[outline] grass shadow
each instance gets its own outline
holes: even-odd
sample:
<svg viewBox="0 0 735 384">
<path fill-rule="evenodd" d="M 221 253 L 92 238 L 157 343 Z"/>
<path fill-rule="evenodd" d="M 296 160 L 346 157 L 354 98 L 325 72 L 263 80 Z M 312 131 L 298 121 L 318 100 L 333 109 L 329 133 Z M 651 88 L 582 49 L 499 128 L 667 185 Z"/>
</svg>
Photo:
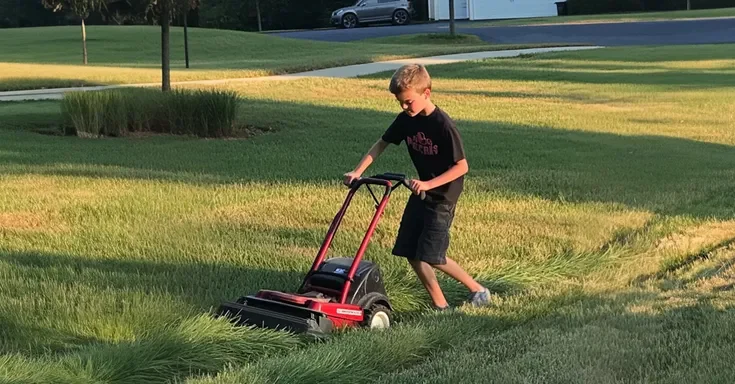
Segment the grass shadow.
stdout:
<svg viewBox="0 0 735 384">
<path fill-rule="evenodd" d="M 489 121 L 459 121 L 458 126 L 463 135 L 470 166 L 468 188 L 481 192 L 517 193 L 570 202 L 618 203 L 659 213 L 730 219 L 735 215 L 735 208 L 729 203 L 734 195 L 727 181 L 735 167 L 735 147 L 673 137 L 644 135 L 622 135 L 548 128 Z M 248 99 L 244 104 L 260 113 L 252 116 L 253 124 L 278 125 L 280 132 L 263 135 L 246 140 L 214 140 L 179 137 L 159 137 L 87 140 L 74 137 L 52 137 L 21 131 L 0 131 L 0 153 L 24 153 L 23 157 L 13 156 L 0 159 L 0 170 L 6 174 L 34 174 L 133 179 L 153 179 L 214 184 L 249 182 L 324 183 L 337 185 L 348 164 L 354 164 L 396 115 L 390 113 L 253 99 Z M 413 174 L 413 169 L 405 154 L 405 147 L 389 149 L 370 172 L 392 171 Z M 335 119 L 352 121 L 349 131 L 332 123 Z M 315 136 L 310 125 L 335 126 L 324 130 Z"/>
<path fill-rule="evenodd" d="M 482 91 L 460 90 L 448 90 L 443 92 L 443 93 L 455 95 L 462 95 L 479 96 L 489 98 L 521 98 L 555 100 L 560 100 L 584 104 L 595 104 L 615 102 L 621 102 L 623 100 L 606 97 L 599 95 L 594 96 L 592 95 L 555 94 L 544 94 L 528 92 L 500 91 Z"/>
<path fill-rule="evenodd" d="M 543 81 L 576 84 L 613 84 L 652 85 L 679 90 L 683 87 L 690 89 L 709 89 L 730 87 L 735 85 L 735 69 L 725 63 L 713 66 L 685 68 L 671 66 L 673 61 L 680 63 L 725 60 L 731 60 L 732 56 L 725 47 L 731 47 L 732 45 L 692 45 L 685 50 L 678 47 L 636 47 L 636 55 L 631 55 L 629 49 L 621 48 L 610 48 L 565 52 L 523 54 L 519 57 L 487 59 L 476 62 L 462 62 L 449 65 L 441 65 L 431 66 L 432 77 L 438 79 Z M 359 76 L 368 79 L 381 79 L 390 78 L 390 71 Z"/>
<path fill-rule="evenodd" d="M 61 112 L 59 101 L 35 101 L 31 102 L 25 101 L 10 101 L 8 102 L 0 102 L 0 133 L 4 130 L 24 130 L 31 131 L 37 129 L 47 129 L 50 127 L 59 126 L 61 118 L 60 114 Z"/>
<path fill-rule="evenodd" d="M 735 321 L 735 306 L 715 304 L 711 297 L 680 293 L 673 297 L 653 291 L 626 291 L 622 293 L 569 293 L 538 299 L 526 297 L 522 309 L 511 306 L 457 314 L 451 313 L 437 315 L 436 319 L 460 319 L 464 327 L 474 327 L 476 331 L 456 336 L 451 347 L 405 370 L 384 375 L 379 382 L 407 384 L 427 378 L 426 382 L 479 382 L 500 383 L 537 381 L 566 383 L 640 381 L 645 370 L 645 381 L 665 382 L 682 381 L 681 376 L 687 377 L 686 381 L 729 382 L 735 378 L 735 372 L 729 368 L 729 357 L 733 352 L 733 336 L 730 330 Z M 477 365 L 478 360 L 486 363 Z"/>
<path fill-rule="evenodd" d="M 109 85 L 113 83 L 105 82 L 92 81 L 84 79 L 65 78 L 53 77 L 35 77 L 33 78 L 4 78 L 0 79 L 0 92 L 34 89 L 64 88 L 71 87 L 83 87 Z"/>
<path fill-rule="evenodd" d="M 146 287 L 150 290 L 177 297 L 181 302 L 199 309 L 209 308 L 220 300 L 226 300 L 232 296 L 252 293 L 261 288 L 263 283 L 269 283 L 276 289 L 295 289 L 301 281 L 305 272 L 263 269 L 229 263 L 207 262 L 188 263 L 155 261 L 144 259 L 94 259 L 64 254 L 48 254 L 37 252 L 1 252 L 0 260 L 21 268 L 26 277 L 31 278 L 42 276 L 63 284 L 83 284 L 93 287 L 114 289 L 123 291 Z"/>
<path fill-rule="evenodd" d="M 621 73 L 613 70 L 601 70 L 594 65 L 555 63 L 551 66 L 540 61 L 533 61 L 509 62 L 505 66 L 503 60 L 486 66 L 479 66 L 471 64 L 458 64 L 465 67 L 452 68 L 451 72 L 446 73 L 440 69 L 433 74 L 446 79 L 465 80 L 505 80 L 526 81 L 531 80 L 564 83 L 654 85 L 675 89 L 680 89 L 684 87 L 688 89 L 711 89 L 735 86 L 735 72 L 729 69 L 715 70 L 706 73 L 700 69 L 687 70 L 683 69 L 646 69 L 636 68 L 636 72 Z"/>
<path fill-rule="evenodd" d="M 90 291 L 116 302 L 97 304 L 93 317 L 101 324 L 87 324 L 94 327 L 107 322 L 136 324 L 149 315 L 125 313 L 124 307 L 138 308 L 143 312 L 157 313 L 159 321 L 173 317 L 208 313 L 224 301 L 234 300 L 241 296 L 254 293 L 263 288 L 290 290 L 297 288 L 304 274 L 296 271 L 276 270 L 217 262 L 168 262 L 138 259 L 96 259 L 67 254 L 55 254 L 43 252 L 17 252 L 0 250 L 0 265 L 4 265 L 7 290 L 24 288 L 7 309 L 17 307 L 12 319 L 7 315 L 0 315 L 4 344 L 3 353 L 19 352 L 42 355 L 45 350 L 66 351 L 88 344 L 102 341 L 90 335 L 94 329 L 68 325 L 74 321 L 76 310 L 64 309 L 65 304 L 75 305 L 68 300 L 80 301 L 74 306 L 87 307 L 91 305 L 80 293 L 70 295 L 69 291 Z M 60 296 L 57 303 L 53 292 L 34 290 L 33 286 L 42 287 L 56 287 Z M 150 303 L 135 303 L 137 294 L 151 297 Z M 160 308 L 149 307 L 166 300 L 173 301 Z M 58 313 L 58 325 L 48 320 L 54 317 Z"/>
</svg>

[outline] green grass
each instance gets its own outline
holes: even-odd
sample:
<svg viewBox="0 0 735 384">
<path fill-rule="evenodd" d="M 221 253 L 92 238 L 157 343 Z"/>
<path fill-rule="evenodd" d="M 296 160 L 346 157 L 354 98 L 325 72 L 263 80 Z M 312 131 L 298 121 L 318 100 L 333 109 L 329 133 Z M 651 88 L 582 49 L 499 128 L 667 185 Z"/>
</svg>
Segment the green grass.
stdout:
<svg viewBox="0 0 735 384">
<path fill-rule="evenodd" d="M 254 77 L 403 58 L 500 49 L 512 49 L 531 45 L 491 45 L 474 38 L 460 45 L 453 41 L 443 41 L 420 35 L 409 38 L 383 39 L 373 42 L 369 40 L 345 43 L 332 43 L 284 38 L 256 33 L 196 28 L 189 29 L 190 69 L 185 69 L 183 28 L 171 28 L 171 80 L 176 81 Z M 140 83 L 160 83 L 160 29 L 152 26 L 91 26 L 87 28 L 88 38 L 89 66 L 81 65 L 81 37 L 78 27 L 64 27 L 25 28 L 0 30 L 0 91 L 81 86 Z"/>
<path fill-rule="evenodd" d="M 478 22 L 469 24 L 468 26 L 475 27 L 498 26 L 533 25 L 556 24 L 574 24 L 627 22 L 650 21 L 678 20 L 689 19 L 735 17 L 735 8 L 721 8 L 719 9 L 702 9 L 674 11 L 648 12 L 613 13 L 607 14 L 583 15 L 560 16 L 517 19 Z"/>
<path fill-rule="evenodd" d="M 679 376 L 693 382 L 732 382 L 734 253 L 735 225 L 732 184 L 735 177 L 733 68 L 732 45 L 647 48 L 620 48 L 432 66 L 435 102 L 456 118 L 468 155 L 470 172 L 455 222 L 450 255 L 497 293 L 493 307 L 435 315 L 424 310 L 429 300 L 405 262 L 389 255 L 407 192 L 398 189 L 373 238 L 367 257 L 380 263 L 400 322 L 387 332 L 346 332 L 325 343 L 308 343 L 287 335 L 230 327 L 204 315 L 220 303 L 263 288 L 290 290 L 297 288 L 346 192 L 338 181 L 393 119 L 398 107 L 386 89 L 389 72 L 358 79 L 318 79 L 225 86 L 244 98 L 239 118 L 274 131 L 245 140 L 220 140 L 165 136 L 89 139 L 44 135 L 33 132 L 60 124 L 60 102 L 0 103 L 0 381 L 46 383 L 125 382 L 254 383 L 467 382 L 673 382 Z M 335 240 L 333 255 L 352 255 L 372 212 L 371 197 L 364 191 L 358 195 Z M 391 148 L 368 173 L 390 171 L 415 174 L 403 148 Z M 461 304 L 466 293 L 462 286 L 440 277 L 451 304 Z"/>
</svg>

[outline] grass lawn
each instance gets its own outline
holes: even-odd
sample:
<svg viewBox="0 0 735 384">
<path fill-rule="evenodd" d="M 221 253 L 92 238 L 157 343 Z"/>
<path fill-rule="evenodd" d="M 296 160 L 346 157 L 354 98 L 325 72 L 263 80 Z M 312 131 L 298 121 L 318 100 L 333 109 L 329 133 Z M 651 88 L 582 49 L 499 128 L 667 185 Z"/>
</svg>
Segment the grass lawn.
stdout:
<svg viewBox="0 0 735 384">
<path fill-rule="evenodd" d="M 557 16 L 506 20 L 488 21 L 473 23 L 466 25 L 470 27 L 503 26 L 528 25 L 563 24 L 600 23 L 623 22 L 650 21 L 676 20 L 706 18 L 735 17 L 735 8 L 721 8 L 717 9 L 704 9 L 673 11 L 631 13 L 619 13 L 588 15 Z"/>
<path fill-rule="evenodd" d="M 59 123 L 59 102 L 0 103 L 0 382 L 67 383 L 281 383 L 548 382 L 734 382 L 730 356 L 735 352 L 735 204 L 735 132 L 735 59 L 725 57 L 734 45 L 609 49 L 433 66 L 434 101 L 454 117 L 463 136 L 470 166 L 466 190 L 458 210 L 449 254 L 498 294 L 492 307 L 437 314 L 424 310 L 428 299 L 405 263 L 389 254 L 407 192 L 398 189 L 368 249 L 368 258 L 380 262 L 391 298 L 399 313 L 395 328 L 382 332 L 347 331 L 324 343 L 308 343 L 285 334 L 230 327 L 205 315 L 220 303 L 263 288 L 295 290 L 346 193 L 339 181 L 394 118 L 398 106 L 387 92 L 388 72 L 357 79 L 304 79 L 299 81 L 229 85 L 244 97 L 241 119 L 275 130 L 246 140 L 212 140 L 162 136 L 92 140 L 39 134 L 32 131 Z M 356 199 L 335 240 L 333 255 L 351 255 L 365 230 L 373 205 L 365 190 Z M 403 147 L 390 149 L 368 173 L 390 171 L 414 174 Z M 441 282 L 452 304 L 462 304 L 466 291 L 442 277 Z"/>
<path fill-rule="evenodd" d="M 262 34 L 222 30 L 195 28 L 189 29 L 190 69 L 185 69 L 183 28 L 171 28 L 171 81 L 253 77 L 394 59 L 456 53 L 529 47 L 531 45 L 490 45 L 474 37 L 463 36 L 459 39 L 444 39 L 429 35 L 417 35 L 344 43 L 332 43 L 284 38 Z M 152 26 L 91 26 L 87 27 L 89 63 L 86 67 L 81 64 L 81 38 L 79 27 L 62 27 L 25 28 L 0 30 L 0 91 L 79 86 L 160 82 L 160 29 Z"/>
</svg>

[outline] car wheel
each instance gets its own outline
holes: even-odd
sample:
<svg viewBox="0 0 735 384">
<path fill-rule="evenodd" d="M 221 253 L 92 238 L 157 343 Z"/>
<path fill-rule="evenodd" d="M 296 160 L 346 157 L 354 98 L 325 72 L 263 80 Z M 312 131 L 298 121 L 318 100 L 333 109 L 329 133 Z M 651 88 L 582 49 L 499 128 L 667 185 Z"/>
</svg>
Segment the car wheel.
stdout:
<svg viewBox="0 0 735 384">
<path fill-rule="evenodd" d="M 346 14 L 342 17 L 342 24 L 341 24 L 343 28 L 353 28 L 357 26 L 357 18 L 354 14 L 350 13 Z"/>
<path fill-rule="evenodd" d="M 409 21 L 409 16 L 407 11 L 401 9 L 394 12 L 392 22 L 396 25 L 403 25 L 408 23 Z"/>
</svg>

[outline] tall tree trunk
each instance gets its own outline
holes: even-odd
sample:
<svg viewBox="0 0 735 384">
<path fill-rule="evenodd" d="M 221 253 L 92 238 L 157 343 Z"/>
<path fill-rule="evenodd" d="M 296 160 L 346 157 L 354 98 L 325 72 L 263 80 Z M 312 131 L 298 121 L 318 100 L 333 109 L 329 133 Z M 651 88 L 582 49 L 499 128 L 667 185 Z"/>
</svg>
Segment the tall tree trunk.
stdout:
<svg viewBox="0 0 735 384">
<path fill-rule="evenodd" d="M 691 1 L 689 0 L 687 0 L 687 10 L 691 10 Z"/>
<path fill-rule="evenodd" d="M 162 76 L 162 91 L 168 91 L 171 89 L 170 80 L 170 48 L 169 44 L 170 40 L 170 8 L 168 0 L 164 0 L 161 4 L 161 14 L 160 18 L 161 30 L 161 44 L 162 52 L 161 50 Z"/>
<path fill-rule="evenodd" d="M 449 0 L 449 8 L 450 28 L 450 34 L 451 36 L 455 36 L 455 13 L 454 0 Z"/>
<path fill-rule="evenodd" d="M 190 67 L 189 62 L 188 38 L 188 6 L 187 8 L 184 12 L 183 10 L 184 16 L 183 15 L 184 21 L 184 32 L 185 52 L 185 58 L 186 66 L 187 70 Z"/>
<path fill-rule="evenodd" d="M 262 32 L 261 15 L 259 4 L 259 0 L 256 0 L 256 9 L 258 24 L 258 28 L 259 32 Z"/>
<path fill-rule="evenodd" d="M 87 44 L 86 39 L 86 30 L 85 23 L 84 19 L 82 19 L 81 26 L 82 35 L 83 47 L 83 63 L 86 65 L 88 62 Z"/>
<path fill-rule="evenodd" d="M 22 13 L 21 14 L 22 2 L 24 0 L 17 0 L 16 5 L 16 10 L 15 14 L 17 15 L 16 23 L 16 27 L 21 27 Z"/>
</svg>

